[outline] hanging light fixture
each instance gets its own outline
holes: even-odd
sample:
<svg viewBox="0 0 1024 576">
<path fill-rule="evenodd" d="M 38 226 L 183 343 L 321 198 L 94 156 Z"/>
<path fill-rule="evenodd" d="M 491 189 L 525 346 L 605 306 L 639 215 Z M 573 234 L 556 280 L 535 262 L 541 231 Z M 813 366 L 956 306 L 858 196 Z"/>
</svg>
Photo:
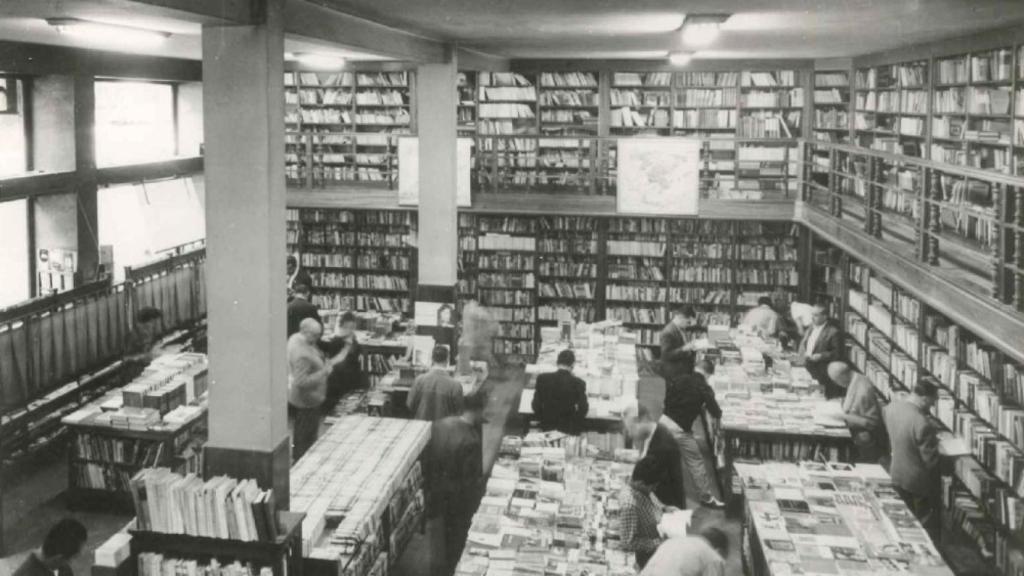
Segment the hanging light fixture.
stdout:
<svg viewBox="0 0 1024 576">
<path fill-rule="evenodd" d="M 46 20 L 59 34 L 97 44 L 112 44 L 128 46 L 154 46 L 162 43 L 172 35 L 168 32 L 164 32 L 115 24 L 103 23 L 72 18 L 51 18 Z"/>
<path fill-rule="evenodd" d="M 691 15 L 687 14 L 681 29 L 681 35 L 683 43 L 688 46 L 695 47 L 706 47 L 715 41 L 719 37 L 721 25 L 729 18 L 730 14 L 697 14 Z"/>
</svg>

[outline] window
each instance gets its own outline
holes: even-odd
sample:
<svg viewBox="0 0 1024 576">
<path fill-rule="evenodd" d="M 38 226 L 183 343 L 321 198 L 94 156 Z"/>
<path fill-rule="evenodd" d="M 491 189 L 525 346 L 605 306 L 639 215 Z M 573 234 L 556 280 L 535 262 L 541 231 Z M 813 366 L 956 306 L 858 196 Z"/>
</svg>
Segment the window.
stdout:
<svg viewBox="0 0 1024 576">
<path fill-rule="evenodd" d="M 98 166 L 110 166 L 140 163 L 172 158 L 175 154 L 174 90 L 172 85 L 158 83 L 98 80 L 95 84 L 96 118 L 96 153 Z"/>
<path fill-rule="evenodd" d="M 29 288 L 29 268 L 27 206 L 27 200 L 21 199 L 12 201 L 0 202 L 0 271 L 0 308 L 9 306 L 28 299 L 30 295 Z"/>
<path fill-rule="evenodd" d="M 11 77 L 0 76 L 0 143 L 0 177 L 10 176 L 27 172 L 27 150 L 25 136 L 24 103 L 24 85 L 21 80 Z"/>
</svg>

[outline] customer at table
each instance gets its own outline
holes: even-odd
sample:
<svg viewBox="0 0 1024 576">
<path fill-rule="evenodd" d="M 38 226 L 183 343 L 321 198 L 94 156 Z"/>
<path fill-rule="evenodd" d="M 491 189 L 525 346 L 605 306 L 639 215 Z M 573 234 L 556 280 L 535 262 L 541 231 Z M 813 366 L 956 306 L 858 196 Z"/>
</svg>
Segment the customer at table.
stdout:
<svg viewBox="0 0 1024 576">
<path fill-rule="evenodd" d="M 658 527 L 663 512 L 661 504 L 654 495 L 657 488 L 667 480 L 668 472 L 664 462 L 650 455 L 639 460 L 634 467 L 630 482 L 622 491 L 619 510 L 621 551 L 633 553 L 639 569 L 643 569 L 662 542 Z"/>
<path fill-rule="evenodd" d="M 890 442 L 891 462 L 890 473 L 893 485 L 932 537 L 937 540 L 939 533 L 940 494 L 938 467 L 939 460 L 937 430 L 928 415 L 937 401 L 938 395 L 936 385 L 928 380 L 920 380 L 914 387 L 913 392 L 904 399 L 893 401 L 883 409 L 883 418 Z"/>
<path fill-rule="evenodd" d="M 288 395 L 289 411 L 292 421 L 293 455 L 294 460 L 298 460 L 317 439 L 323 417 L 322 407 L 327 391 L 327 378 L 335 365 L 343 362 L 350 350 L 346 347 L 327 361 L 318 345 L 322 334 L 322 326 L 318 320 L 307 318 L 300 323 L 299 331 L 290 337 L 287 344 L 287 358 L 289 369 L 289 391 Z"/>
<path fill-rule="evenodd" d="M 457 416 L 463 412 L 463 393 L 461 385 L 453 379 L 448 370 L 449 362 L 449 348 L 440 345 L 434 347 L 432 353 L 432 366 L 428 372 L 417 377 L 408 395 L 407 402 L 407 407 L 415 419 L 433 422 L 451 416 Z"/>
<path fill-rule="evenodd" d="M 761 296 L 758 300 L 757 306 L 749 310 L 744 317 L 741 324 L 750 328 L 763 337 L 772 337 L 776 336 L 779 330 L 780 316 L 773 308 L 771 298 L 767 296 Z"/>
<path fill-rule="evenodd" d="M 659 422 L 670 432 L 679 449 L 682 462 L 689 471 L 699 494 L 701 505 L 712 508 L 724 508 L 724 503 L 714 496 L 708 476 L 706 464 L 699 445 L 691 430 L 695 420 L 701 417 L 706 409 L 713 418 L 721 418 L 722 412 L 706 379 L 714 373 L 715 365 L 707 358 L 703 358 L 696 366 L 693 373 L 678 379 L 666 380 L 666 388 L 664 404 L 664 414 Z"/>
<path fill-rule="evenodd" d="M 699 531 L 697 535 L 670 538 L 661 544 L 639 576 L 725 576 L 725 560 L 729 552 L 729 540 L 727 534 L 716 526 L 707 526 Z"/>
<path fill-rule="evenodd" d="M 858 454 L 858 463 L 878 463 L 887 452 L 885 430 L 882 420 L 882 398 L 872 382 L 862 374 L 855 372 L 847 362 L 834 362 L 828 365 L 828 377 L 840 387 L 846 390 L 842 403 L 842 418 L 848 426 Z"/>
<path fill-rule="evenodd" d="M 649 408 L 644 404 L 632 401 L 623 409 L 623 427 L 633 440 L 633 445 L 639 449 L 641 458 L 648 457 L 655 459 L 668 471 L 666 480 L 659 484 L 655 492 L 659 500 L 664 504 L 681 509 L 686 508 L 686 503 L 680 450 L 669 429 L 663 424 L 659 423 Z"/>
<path fill-rule="evenodd" d="M 342 396 L 349 392 L 366 386 L 366 378 L 361 366 L 361 348 L 356 335 L 356 315 L 350 311 L 346 311 L 338 317 L 334 331 L 330 338 L 320 345 L 328 354 L 335 349 L 349 349 L 344 360 L 335 365 L 328 378 L 328 384 L 326 397 L 323 407 L 325 415 L 331 413 Z"/>
<path fill-rule="evenodd" d="M 812 318 L 812 325 L 806 332 L 799 348 L 799 360 L 806 368 L 810 375 L 824 387 L 826 399 L 841 398 L 845 391 L 840 388 L 829 379 L 827 367 L 831 362 L 843 360 L 842 338 L 839 327 L 829 318 L 827 307 L 823 303 L 818 303 L 813 307 Z"/>
<path fill-rule="evenodd" d="M 673 309 L 671 321 L 664 327 L 659 336 L 660 352 L 661 375 L 666 378 L 679 378 L 692 372 L 695 360 L 696 349 L 692 341 L 694 330 L 697 326 L 697 319 L 695 310 L 690 306 L 680 306 Z"/>
<path fill-rule="evenodd" d="M 545 431 L 556 430 L 576 436 L 581 432 L 589 408 L 585 382 L 571 373 L 575 362 L 575 353 L 571 350 L 562 350 L 557 357 L 557 371 L 538 375 L 532 403 L 532 408 L 535 416 L 539 421 L 541 429 Z"/>
</svg>

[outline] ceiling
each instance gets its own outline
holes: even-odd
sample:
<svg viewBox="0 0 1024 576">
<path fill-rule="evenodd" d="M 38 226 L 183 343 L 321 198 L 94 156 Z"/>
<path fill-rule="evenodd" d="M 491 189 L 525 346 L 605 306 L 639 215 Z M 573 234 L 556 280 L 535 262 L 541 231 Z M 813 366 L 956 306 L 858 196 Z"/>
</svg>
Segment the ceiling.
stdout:
<svg viewBox="0 0 1024 576">
<path fill-rule="evenodd" d="M 677 31 L 685 13 L 733 13 L 713 47 L 697 53 L 700 59 L 786 58 L 823 58 L 846 57 L 1024 23 L 1024 0 L 519 0 L 309 0 L 360 17 L 436 39 L 455 42 L 489 54 L 511 58 L 655 59 L 663 57 L 667 51 L 682 48 Z M 168 19 L 167 12 L 146 4 L 120 0 L 0 0 L 0 40 L 95 48 L 192 59 L 201 58 L 201 18 L 182 13 Z M 72 17 L 155 29 L 174 33 L 163 44 L 152 47 L 98 46 L 60 35 L 43 20 L 48 17 Z M 309 41 L 298 36 L 286 38 L 286 52 L 326 52 L 356 60 L 379 60 L 388 58 Z"/>
<path fill-rule="evenodd" d="M 681 47 L 677 32 L 684 13 L 733 13 L 712 49 L 698 53 L 699 58 L 814 58 L 847 57 L 1024 22 L 1024 0 L 394 0 L 312 0 L 352 14 L 433 37 L 462 42 L 484 52 L 511 58 L 614 58 L 645 57 Z"/>
</svg>

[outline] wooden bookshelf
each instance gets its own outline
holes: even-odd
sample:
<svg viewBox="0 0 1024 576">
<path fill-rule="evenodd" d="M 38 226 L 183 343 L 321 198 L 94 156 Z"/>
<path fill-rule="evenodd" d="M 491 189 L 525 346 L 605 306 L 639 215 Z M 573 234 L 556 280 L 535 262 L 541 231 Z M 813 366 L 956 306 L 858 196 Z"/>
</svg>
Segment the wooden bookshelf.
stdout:
<svg viewBox="0 0 1024 576">
<path fill-rule="evenodd" d="M 800 71 L 794 70 L 774 70 L 772 71 L 743 71 L 740 76 L 739 114 L 737 136 L 743 138 L 760 138 L 767 139 L 800 138 L 802 133 L 805 90 Z"/>
<path fill-rule="evenodd" d="M 995 564 L 991 573 L 1014 574 L 1021 569 L 1020 553 L 1024 550 L 1024 534 L 1011 520 L 1024 502 L 1024 368 L 995 343 L 985 342 L 948 318 L 942 311 L 924 303 L 915 292 L 922 288 L 899 285 L 864 263 L 844 253 L 838 258 L 843 271 L 831 277 L 827 295 L 834 299 L 837 287 L 845 292 L 839 306 L 851 362 L 869 378 L 886 399 L 906 393 L 920 378 L 934 381 L 941 390 L 934 420 L 940 428 L 962 438 L 973 454 L 955 459 L 947 474 L 945 502 L 948 528 L 961 531 L 960 539 L 975 540 L 969 534 L 986 533 L 993 537 L 984 540 L 981 553 Z M 815 240 L 815 252 L 828 252 L 831 263 L 840 249 Z"/>
<path fill-rule="evenodd" d="M 593 72 L 541 72 L 538 79 L 538 101 L 540 134 L 554 136 L 598 135 L 600 98 L 598 74 Z"/>
<path fill-rule="evenodd" d="M 457 130 L 459 136 L 475 136 L 477 129 L 478 112 L 477 107 L 477 77 L 475 72 L 457 72 Z"/>
<path fill-rule="evenodd" d="M 538 282 L 537 317 L 539 326 L 557 325 L 559 309 L 563 307 L 570 310 L 575 320 L 591 323 L 597 319 L 603 299 L 598 287 L 602 260 L 600 234 L 601 221 L 592 217 L 547 216 L 538 218 L 536 270 Z M 535 338 L 540 341 L 539 332 Z"/>
<path fill-rule="evenodd" d="M 416 212 L 409 210 L 350 210 L 319 208 L 303 208 L 289 212 L 290 217 L 299 216 L 296 226 L 299 243 L 296 247 L 301 265 L 310 273 L 313 283 L 313 302 L 322 309 L 411 314 L 416 282 Z"/>
<path fill-rule="evenodd" d="M 813 135 L 816 140 L 837 143 L 848 143 L 851 124 L 850 109 L 850 83 L 849 72 L 844 70 L 826 71 L 814 71 L 814 96 L 813 100 L 814 114 Z"/>
<path fill-rule="evenodd" d="M 610 133 L 614 136 L 658 135 L 662 136 L 671 134 L 672 118 L 672 72 L 611 72 L 609 99 L 609 112 Z"/>
</svg>

